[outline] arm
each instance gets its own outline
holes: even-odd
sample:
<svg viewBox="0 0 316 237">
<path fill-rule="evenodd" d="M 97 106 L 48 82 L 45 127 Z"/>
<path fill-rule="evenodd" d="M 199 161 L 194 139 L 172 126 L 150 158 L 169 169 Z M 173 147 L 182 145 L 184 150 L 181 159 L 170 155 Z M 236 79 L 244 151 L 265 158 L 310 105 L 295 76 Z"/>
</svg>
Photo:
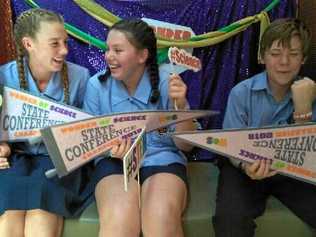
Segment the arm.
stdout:
<svg viewBox="0 0 316 237">
<path fill-rule="evenodd" d="M 249 126 L 249 108 L 247 107 L 248 97 L 249 90 L 242 83 L 242 85 L 235 87 L 231 92 L 229 97 L 225 115 L 224 119 L 223 128 L 245 128 Z M 266 178 L 275 175 L 277 171 L 270 171 L 270 163 L 264 160 L 253 162 L 255 163 L 248 163 L 242 162 L 236 159 L 229 159 L 234 166 L 239 168 L 252 179 L 257 180 Z"/>
<path fill-rule="evenodd" d="M 309 78 L 305 78 L 294 82 L 291 87 L 294 110 L 293 116 L 296 123 L 302 123 L 312 121 L 312 108 L 316 95 L 316 83 Z M 261 160 L 250 165 L 250 164 L 243 163 L 241 167 L 250 178 L 255 179 L 261 179 L 275 175 L 277 171 L 270 171 L 270 164 L 268 164 L 264 161 Z"/>
<path fill-rule="evenodd" d="M 97 85 L 93 83 L 94 78 L 91 78 L 88 82 L 84 99 L 83 110 L 93 115 L 101 115 L 101 105 L 99 89 L 98 85 Z M 115 158 L 122 159 L 127 152 L 131 146 L 131 139 L 123 140 L 119 139 L 118 144 L 113 146 L 110 152 L 110 157 Z"/>
<path fill-rule="evenodd" d="M 187 88 L 185 84 L 182 80 L 180 76 L 175 74 L 170 75 L 169 86 L 169 96 L 170 100 L 176 104 L 177 109 L 181 110 L 185 110 L 188 104 L 187 100 L 186 99 L 186 94 Z M 189 120 L 176 124 L 176 131 L 190 131 L 195 130 L 197 129 L 195 124 L 192 120 Z M 187 143 L 174 139 L 174 141 L 176 145 L 179 149 L 187 152 L 191 150 L 192 150 L 193 146 L 192 146 Z"/>
<path fill-rule="evenodd" d="M 248 94 L 247 88 L 246 88 L 241 85 L 238 86 L 233 88 L 230 93 L 228 99 L 226 110 L 223 123 L 223 129 L 244 128 L 248 127 L 248 122 L 249 118 L 248 117 L 247 98 L 247 92 Z M 231 158 L 230 161 L 235 167 L 240 167 L 242 163 L 239 160 Z M 239 96 L 241 94 L 244 96 Z"/>
<path fill-rule="evenodd" d="M 312 121 L 313 114 L 312 113 L 313 102 L 314 102 L 316 95 L 316 83 L 312 80 L 308 78 L 304 78 L 301 80 L 295 81 L 291 87 L 293 104 L 294 106 L 294 110 L 293 117 L 295 121 L 295 123 L 302 123 Z"/>
</svg>

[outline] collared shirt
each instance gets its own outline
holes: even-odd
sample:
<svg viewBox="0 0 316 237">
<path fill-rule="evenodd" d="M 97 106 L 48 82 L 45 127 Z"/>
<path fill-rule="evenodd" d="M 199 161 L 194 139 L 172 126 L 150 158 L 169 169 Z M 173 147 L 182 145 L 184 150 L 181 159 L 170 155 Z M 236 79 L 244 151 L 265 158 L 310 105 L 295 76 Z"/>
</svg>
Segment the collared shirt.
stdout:
<svg viewBox="0 0 316 237">
<path fill-rule="evenodd" d="M 76 107 L 81 108 L 83 103 L 83 99 L 85 91 L 87 81 L 90 77 L 88 69 L 72 63 L 67 62 L 68 73 L 69 87 L 69 104 Z M 64 98 L 63 82 L 62 81 L 60 72 L 53 73 L 45 90 L 46 91 L 41 92 L 38 88 L 36 84 L 28 67 L 26 65 L 25 70 L 26 78 L 28 85 L 28 92 L 36 96 L 40 96 L 49 98 L 58 102 L 63 102 Z M 9 86 L 13 88 L 20 89 L 20 85 L 16 61 L 12 61 L 0 67 L 0 83 L 4 85 Z M 42 143 L 31 145 L 27 143 L 20 143 L 15 144 L 18 149 L 30 154 L 37 155 L 47 155 L 47 151 L 44 144 Z"/>
<path fill-rule="evenodd" d="M 249 79 L 243 81 L 235 86 L 231 91 L 229 96 L 224 119 L 223 126 L 224 129 L 236 128 L 257 127 L 276 125 L 289 124 L 292 119 L 293 110 L 294 110 L 291 91 L 289 90 L 283 100 L 279 102 L 275 101 L 268 83 L 267 73 L 265 71 L 256 75 Z M 313 107 L 313 122 L 316 118 L 316 105 L 314 102 Z M 240 162 L 236 160 L 232 160 L 233 165 L 238 165 Z"/>
<path fill-rule="evenodd" d="M 139 111 L 148 110 L 167 110 L 172 106 L 169 106 L 168 86 L 169 78 L 169 73 L 160 71 L 160 80 L 159 85 L 160 97 L 158 102 L 154 104 L 150 102 L 151 90 L 151 86 L 149 76 L 146 70 L 139 82 L 134 95 L 130 95 L 121 81 L 117 80 L 110 76 L 106 81 L 102 82 L 97 78 L 104 73 L 104 71 L 96 74 L 88 82 L 86 94 L 84 101 L 84 110 L 89 113 L 96 115 L 105 115 L 114 113 Z M 147 150 L 143 161 L 142 166 L 163 165 L 167 165 L 173 163 L 187 164 L 185 158 L 175 145 L 171 137 L 166 133 L 162 134 L 156 131 L 147 133 Z"/>
</svg>

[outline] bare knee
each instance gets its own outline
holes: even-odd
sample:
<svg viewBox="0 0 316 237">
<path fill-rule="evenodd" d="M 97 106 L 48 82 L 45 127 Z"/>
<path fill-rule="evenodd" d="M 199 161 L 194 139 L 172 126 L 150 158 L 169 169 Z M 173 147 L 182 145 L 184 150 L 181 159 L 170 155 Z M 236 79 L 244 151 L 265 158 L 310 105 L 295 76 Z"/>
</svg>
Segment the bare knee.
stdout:
<svg viewBox="0 0 316 237">
<path fill-rule="evenodd" d="M 142 230 L 145 237 L 152 236 L 173 236 L 177 237 L 179 236 L 183 236 L 182 229 L 182 210 L 181 205 L 177 204 L 173 202 L 166 202 L 158 204 L 150 205 L 146 205 L 146 208 L 142 208 Z M 153 234 L 158 233 L 160 234 Z"/>
<path fill-rule="evenodd" d="M 142 216 L 144 220 L 144 223 L 149 222 L 155 223 L 157 224 L 172 223 L 181 221 L 182 209 L 181 205 L 175 203 L 171 201 L 163 203 L 150 205 L 146 205 L 146 208 L 143 208 L 142 212 Z"/>
<path fill-rule="evenodd" d="M 99 236 L 139 236 L 140 230 L 140 216 L 139 212 L 137 182 L 132 182 L 129 188 L 129 192 L 125 192 L 122 185 L 123 181 L 123 175 L 112 175 L 102 179 L 98 184 L 96 188 L 96 193 L 95 193 L 100 223 L 100 231 Z"/>
<path fill-rule="evenodd" d="M 0 236 L 7 237 L 20 237 L 24 236 L 24 231 L 25 215 L 25 211 L 15 211 L 11 210 L 13 211 L 7 211 L 2 215 L 0 217 Z"/>
<path fill-rule="evenodd" d="M 144 182 L 142 196 L 142 229 L 145 236 L 183 236 L 182 226 L 181 221 L 182 213 L 184 209 L 186 201 L 186 187 L 182 180 L 174 175 L 161 173 L 152 176 Z M 160 233 L 160 235 L 154 233 Z"/>
<path fill-rule="evenodd" d="M 139 211 L 138 206 L 136 206 L 131 203 L 125 202 L 127 203 L 118 203 L 112 204 L 110 208 L 100 208 L 99 213 L 100 228 L 112 229 L 116 229 L 117 230 L 122 228 L 122 226 L 125 226 L 126 232 L 132 233 L 136 233 L 140 232 L 139 221 L 140 223 Z M 100 211 L 103 210 L 105 211 Z"/>
<path fill-rule="evenodd" d="M 63 217 L 56 215 L 56 214 L 45 211 L 44 210 L 36 209 L 37 210 L 28 211 L 26 215 L 25 224 L 25 237 L 35 237 L 39 236 L 44 237 L 57 237 L 61 236 L 62 229 L 63 225 Z"/>
</svg>

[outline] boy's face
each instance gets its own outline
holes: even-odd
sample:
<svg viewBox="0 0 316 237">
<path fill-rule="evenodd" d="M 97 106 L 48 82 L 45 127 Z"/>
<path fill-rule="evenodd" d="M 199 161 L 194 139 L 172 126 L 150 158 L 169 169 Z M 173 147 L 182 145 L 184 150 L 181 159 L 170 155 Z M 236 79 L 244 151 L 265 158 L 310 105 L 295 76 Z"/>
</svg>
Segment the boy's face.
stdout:
<svg viewBox="0 0 316 237">
<path fill-rule="evenodd" d="M 289 87 L 299 72 L 301 66 L 304 62 L 304 58 L 302 48 L 302 44 L 300 38 L 297 36 L 293 36 L 288 47 L 282 45 L 278 40 L 274 41 L 271 47 L 265 51 L 262 61 L 263 64 L 265 64 L 266 70 L 268 75 L 269 85 L 275 89 L 280 88 Z"/>
</svg>

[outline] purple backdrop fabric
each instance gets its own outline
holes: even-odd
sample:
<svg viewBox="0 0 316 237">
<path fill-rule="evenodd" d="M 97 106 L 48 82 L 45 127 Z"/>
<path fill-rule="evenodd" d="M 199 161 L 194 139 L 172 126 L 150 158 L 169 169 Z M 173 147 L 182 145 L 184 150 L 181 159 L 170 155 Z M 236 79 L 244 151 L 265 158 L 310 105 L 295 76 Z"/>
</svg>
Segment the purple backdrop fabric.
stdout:
<svg viewBox="0 0 316 237">
<path fill-rule="evenodd" d="M 204 69 L 196 73 L 188 71 L 181 75 L 188 87 L 188 99 L 193 109 L 208 109 L 221 111 L 221 115 L 200 121 L 204 129 L 220 128 L 225 110 L 228 95 L 231 88 L 238 82 L 245 79 L 262 70 L 257 63 L 257 53 L 259 29 L 259 23 L 253 25 L 243 32 L 217 45 L 194 50 L 194 55 L 200 58 Z M 269 4 L 272 0 L 162 0 L 158 1 L 150 0 L 97 0 L 95 1 L 114 14 L 122 18 L 140 18 L 145 17 L 191 27 L 196 34 L 213 31 L 245 17 L 257 14 Z M 73 1 L 65 0 L 37 0 L 36 2 L 42 7 L 61 13 L 67 22 L 100 39 L 105 40 L 107 31 L 105 26 L 81 10 Z M 103 52 L 95 47 L 82 43 L 72 37 L 69 42 L 70 51 L 68 60 L 87 67 L 93 74 L 105 67 Z M 271 20 L 278 18 L 294 16 L 296 11 L 296 0 L 282 0 L 269 14 Z M 15 16 L 30 7 L 22 0 L 12 0 L 12 7 Z M 197 149 L 192 155 L 193 159 L 213 159 L 215 154 Z"/>
</svg>

